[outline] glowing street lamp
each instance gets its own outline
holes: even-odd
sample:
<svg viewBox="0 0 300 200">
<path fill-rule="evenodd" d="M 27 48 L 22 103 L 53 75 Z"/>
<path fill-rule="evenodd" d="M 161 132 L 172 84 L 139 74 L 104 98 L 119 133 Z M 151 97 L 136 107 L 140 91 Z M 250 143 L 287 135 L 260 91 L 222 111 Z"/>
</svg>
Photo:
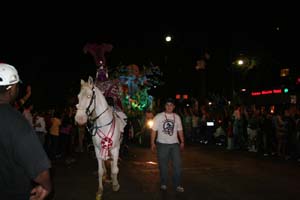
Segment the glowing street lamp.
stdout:
<svg viewBox="0 0 300 200">
<path fill-rule="evenodd" d="M 165 37 L 165 41 L 167 42 L 171 42 L 172 38 L 169 34 L 168 36 Z"/>
<path fill-rule="evenodd" d="M 244 61 L 240 59 L 240 60 L 237 61 L 237 64 L 240 66 L 244 64 Z"/>
<path fill-rule="evenodd" d="M 164 43 L 165 42 L 167 52 L 168 52 L 171 50 L 169 49 L 172 45 L 172 39 L 173 39 L 171 35 L 167 34 L 169 35 L 165 35 L 164 41 L 165 39 Z M 165 63 L 164 61 L 165 65 L 168 65 L 168 59 L 169 61 L 168 54 L 170 53 L 166 53 L 166 55 L 164 57 Z"/>
</svg>

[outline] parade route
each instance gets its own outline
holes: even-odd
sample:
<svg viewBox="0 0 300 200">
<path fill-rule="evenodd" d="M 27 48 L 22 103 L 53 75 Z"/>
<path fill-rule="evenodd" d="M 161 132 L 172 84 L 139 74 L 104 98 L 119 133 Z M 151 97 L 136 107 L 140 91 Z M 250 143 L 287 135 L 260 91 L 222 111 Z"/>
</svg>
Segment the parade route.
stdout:
<svg viewBox="0 0 300 200">
<path fill-rule="evenodd" d="M 130 147 L 130 154 L 122 159 L 119 166 L 120 171 L 119 175 L 119 179 L 121 187 L 119 192 L 113 192 L 110 183 L 104 182 L 104 190 L 103 199 L 107 200 L 118 199 L 140 199 L 144 200 L 157 199 L 175 199 L 196 200 L 200 199 L 245 200 L 279 200 L 288 198 L 289 200 L 298 199 L 300 192 L 299 188 L 300 172 L 300 164 L 295 161 L 288 161 L 275 158 L 260 156 L 254 153 L 235 151 L 229 151 L 223 148 L 218 147 L 193 145 L 186 148 L 182 155 L 183 163 L 183 185 L 186 191 L 182 194 L 178 194 L 173 190 L 170 182 L 167 192 L 161 192 L 159 188 L 159 173 L 155 155 L 147 148 L 134 146 Z M 95 193 L 97 189 L 97 178 L 96 173 L 97 167 L 97 163 L 92 153 L 84 153 L 76 154 L 77 161 L 69 165 L 64 164 L 61 160 L 54 163 L 53 171 L 55 194 L 54 200 L 91 200 L 95 199 Z"/>
</svg>

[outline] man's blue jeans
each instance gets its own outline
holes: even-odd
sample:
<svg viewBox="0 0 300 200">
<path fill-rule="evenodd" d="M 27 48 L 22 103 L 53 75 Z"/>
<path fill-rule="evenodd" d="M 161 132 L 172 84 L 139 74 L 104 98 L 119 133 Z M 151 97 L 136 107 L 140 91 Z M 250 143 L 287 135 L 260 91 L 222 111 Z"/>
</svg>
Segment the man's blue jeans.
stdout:
<svg viewBox="0 0 300 200">
<path fill-rule="evenodd" d="M 159 166 L 160 172 L 160 179 L 161 185 L 167 185 L 168 180 L 168 164 L 171 159 L 173 166 L 173 186 L 175 187 L 180 186 L 181 178 L 181 164 L 180 147 L 178 143 L 172 144 L 167 144 L 157 143 L 157 153 Z"/>
</svg>

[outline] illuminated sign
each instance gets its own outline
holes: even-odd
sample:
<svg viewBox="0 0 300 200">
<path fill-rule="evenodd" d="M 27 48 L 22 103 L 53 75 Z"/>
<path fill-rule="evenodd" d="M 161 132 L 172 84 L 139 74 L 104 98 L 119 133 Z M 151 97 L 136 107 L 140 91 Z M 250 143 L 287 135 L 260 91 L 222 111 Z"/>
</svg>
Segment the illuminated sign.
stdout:
<svg viewBox="0 0 300 200">
<path fill-rule="evenodd" d="M 282 93 L 282 90 L 280 89 L 274 89 L 273 92 L 274 94 L 278 94 Z"/>
<path fill-rule="evenodd" d="M 263 90 L 261 93 L 262 95 L 271 94 L 273 93 L 272 90 Z"/>
<path fill-rule="evenodd" d="M 183 100 L 181 99 L 187 100 L 189 98 L 188 94 L 176 94 L 175 97 L 177 100 Z"/>
<path fill-rule="evenodd" d="M 253 96 L 257 96 L 261 95 L 261 92 L 252 92 L 251 95 Z"/>
<path fill-rule="evenodd" d="M 274 89 L 272 90 L 266 90 L 251 92 L 251 96 L 267 95 L 272 94 L 280 94 L 282 93 L 282 89 Z M 284 93 L 287 93 L 288 92 L 288 88 L 285 88 L 284 91 Z"/>
</svg>

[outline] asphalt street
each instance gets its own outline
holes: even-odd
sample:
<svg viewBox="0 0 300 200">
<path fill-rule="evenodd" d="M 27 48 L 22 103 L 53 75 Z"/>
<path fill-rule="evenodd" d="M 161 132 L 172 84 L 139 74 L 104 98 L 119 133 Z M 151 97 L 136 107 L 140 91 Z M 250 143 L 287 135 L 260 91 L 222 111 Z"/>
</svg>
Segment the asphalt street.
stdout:
<svg viewBox="0 0 300 200">
<path fill-rule="evenodd" d="M 299 199 L 300 193 L 300 164 L 295 161 L 279 159 L 272 157 L 264 157 L 254 153 L 237 151 L 229 151 L 221 147 L 199 145 L 187 146 L 182 153 L 182 158 L 183 162 L 182 169 L 183 178 L 182 182 L 185 189 L 184 193 L 178 194 L 172 189 L 171 178 L 167 192 L 161 192 L 159 188 L 159 173 L 157 163 L 156 155 L 147 148 L 131 145 L 128 156 L 123 156 L 119 163 L 119 180 L 121 187 L 118 192 L 113 192 L 110 182 L 104 182 L 104 193 L 102 199 L 107 200 L 120 199 L 128 200 L 138 199 L 146 200 L 175 199 L 196 200 L 200 199 L 211 200 L 266 200 Z M 71 164 L 67 164 L 62 160 L 54 161 L 52 171 L 54 186 L 54 192 L 51 196 L 51 199 L 60 200 L 94 200 L 97 189 L 97 162 L 92 151 L 75 154 L 76 161 Z M 170 169 L 170 176 L 172 172 Z"/>
</svg>

